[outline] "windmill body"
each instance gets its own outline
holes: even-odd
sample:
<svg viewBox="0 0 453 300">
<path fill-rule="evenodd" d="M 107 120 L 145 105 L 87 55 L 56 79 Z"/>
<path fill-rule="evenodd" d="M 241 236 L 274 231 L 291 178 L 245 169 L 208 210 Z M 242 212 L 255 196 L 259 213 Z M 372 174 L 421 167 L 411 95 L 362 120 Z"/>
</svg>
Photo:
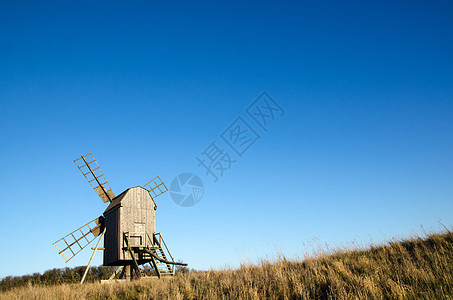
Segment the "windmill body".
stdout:
<svg viewBox="0 0 453 300">
<path fill-rule="evenodd" d="M 133 260 L 127 248 L 127 243 L 135 247 L 143 247 L 150 246 L 151 238 L 156 232 L 156 226 L 155 217 L 156 205 L 146 189 L 140 186 L 128 189 L 113 199 L 107 208 L 104 213 L 104 222 L 106 229 L 104 241 L 104 265 L 109 266 L 129 265 Z M 138 253 L 134 253 L 136 259 L 139 264 L 143 263 L 143 259 Z"/>
<path fill-rule="evenodd" d="M 187 265 L 187 264 L 175 262 L 169 251 L 161 234 L 156 232 L 156 217 L 155 212 L 157 208 L 154 199 L 168 190 L 158 175 L 143 186 L 139 186 L 127 189 L 116 197 L 101 170 L 93 155 L 91 153 L 74 160 L 77 166 L 104 203 L 110 203 L 103 214 L 92 221 L 75 230 L 54 243 L 62 257 L 68 262 L 96 238 L 101 236 L 88 265 L 89 266 L 102 238 L 104 237 L 104 266 L 120 266 L 111 278 L 120 273 L 120 278 L 131 279 L 134 275 L 138 278 L 142 278 L 145 268 L 145 264 L 149 263 L 150 267 L 158 277 L 165 275 L 174 275 L 174 265 Z M 86 275 L 88 267 L 82 280 L 82 283 Z"/>
</svg>

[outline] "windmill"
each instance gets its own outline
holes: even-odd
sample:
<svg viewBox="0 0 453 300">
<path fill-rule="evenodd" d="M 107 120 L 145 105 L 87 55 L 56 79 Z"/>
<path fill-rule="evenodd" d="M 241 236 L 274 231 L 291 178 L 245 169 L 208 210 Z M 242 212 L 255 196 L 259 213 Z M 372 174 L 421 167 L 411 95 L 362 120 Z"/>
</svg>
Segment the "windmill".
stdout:
<svg viewBox="0 0 453 300">
<path fill-rule="evenodd" d="M 132 187 L 127 189 L 116 197 L 113 192 L 92 153 L 90 153 L 74 160 L 76 165 L 104 203 L 110 203 L 103 214 L 60 239 L 54 243 L 60 255 L 68 262 L 99 236 L 99 239 L 89 262 L 81 283 L 83 283 L 93 258 L 97 250 L 104 250 L 103 262 L 104 266 L 119 266 L 109 279 L 114 279 L 119 273 L 119 277 L 128 280 L 145 277 L 144 268 L 152 269 L 157 277 L 175 275 L 175 265 L 188 265 L 175 261 L 171 255 L 161 233 L 157 233 L 155 227 L 155 212 L 157 208 L 154 199 L 168 190 L 163 181 L 157 176 L 143 186 Z M 100 249 L 99 244 L 104 237 L 104 247 Z"/>
</svg>

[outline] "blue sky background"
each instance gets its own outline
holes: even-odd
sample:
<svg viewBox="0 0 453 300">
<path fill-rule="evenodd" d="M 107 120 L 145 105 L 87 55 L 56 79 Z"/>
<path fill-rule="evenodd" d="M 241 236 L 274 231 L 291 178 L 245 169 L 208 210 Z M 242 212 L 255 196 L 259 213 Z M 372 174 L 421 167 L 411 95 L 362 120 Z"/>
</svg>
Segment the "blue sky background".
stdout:
<svg viewBox="0 0 453 300">
<path fill-rule="evenodd" d="M 303 244 L 317 239 L 334 247 L 358 243 L 379 243 L 394 237 L 401 238 L 422 232 L 421 225 L 428 230 L 441 231 L 439 220 L 448 227 L 452 226 L 453 192 L 453 5 L 451 1 L 286 1 L 159 2 L 79 1 L 70 3 L 3 1 L 0 5 L 0 159 L 1 210 L 0 277 L 40 272 L 53 268 L 87 264 L 91 251 L 87 249 L 66 265 L 52 245 L 54 241 L 101 214 L 106 207 L 87 183 L 71 160 L 92 151 L 115 193 L 145 183 L 158 174 L 168 185 L 177 174 L 188 172 L 198 173 L 205 184 L 205 194 L 200 203 L 190 209 L 174 205 L 168 192 L 157 199 L 157 230 L 162 232 L 174 256 L 197 269 L 236 267 L 242 262 L 275 256 L 278 251 L 290 257 L 301 256 L 310 250 Z M 265 90 L 287 113 L 272 122 L 267 133 L 250 121 L 262 138 L 240 158 L 231 153 L 238 160 L 216 184 L 197 165 L 195 158 L 214 140 L 223 146 L 220 135 L 238 116 L 247 117 L 245 110 Z M 93 264 L 102 264 L 102 255 L 98 253 Z"/>
</svg>

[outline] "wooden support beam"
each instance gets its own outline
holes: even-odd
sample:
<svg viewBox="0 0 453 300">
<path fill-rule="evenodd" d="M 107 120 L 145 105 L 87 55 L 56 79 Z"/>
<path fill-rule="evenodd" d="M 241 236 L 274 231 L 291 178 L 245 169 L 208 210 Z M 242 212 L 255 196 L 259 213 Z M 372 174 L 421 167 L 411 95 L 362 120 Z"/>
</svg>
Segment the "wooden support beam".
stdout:
<svg viewBox="0 0 453 300">
<path fill-rule="evenodd" d="M 100 238 L 94 250 L 89 262 L 82 279 L 80 283 L 81 284 L 83 284 L 84 281 L 88 272 L 90 266 L 96 252 L 103 237 L 106 231 L 106 229 L 105 227 Z"/>
<path fill-rule="evenodd" d="M 109 280 L 115 279 L 114 278 L 119 272 L 123 270 L 124 266 L 119 266 L 109 278 Z"/>
</svg>

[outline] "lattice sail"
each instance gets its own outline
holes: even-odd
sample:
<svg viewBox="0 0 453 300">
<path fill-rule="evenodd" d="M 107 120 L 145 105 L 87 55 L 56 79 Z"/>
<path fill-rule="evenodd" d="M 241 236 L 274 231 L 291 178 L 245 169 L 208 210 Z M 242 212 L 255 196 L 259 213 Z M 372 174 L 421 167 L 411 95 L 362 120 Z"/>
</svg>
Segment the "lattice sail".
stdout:
<svg viewBox="0 0 453 300">
<path fill-rule="evenodd" d="M 103 227 L 103 217 L 101 216 L 86 224 L 60 239 L 54 243 L 60 254 L 65 259 L 66 263 L 76 255 L 97 237 L 102 233 Z"/>
<path fill-rule="evenodd" d="M 164 183 L 160 178 L 161 177 L 157 176 L 149 182 L 144 185 L 143 188 L 144 188 L 148 191 L 151 196 L 153 200 L 160 195 L 164 193 L 168 190 Z"/>
<path fill-rule="evenodd" d="M 104 203 L 109 202 L 115 197 L 110 186 L 100 168 L 92 153 L 82 156 L 74 161 L 77 166 L 82 173 L 93 188 L 103 201 Z"/>
</svg>

